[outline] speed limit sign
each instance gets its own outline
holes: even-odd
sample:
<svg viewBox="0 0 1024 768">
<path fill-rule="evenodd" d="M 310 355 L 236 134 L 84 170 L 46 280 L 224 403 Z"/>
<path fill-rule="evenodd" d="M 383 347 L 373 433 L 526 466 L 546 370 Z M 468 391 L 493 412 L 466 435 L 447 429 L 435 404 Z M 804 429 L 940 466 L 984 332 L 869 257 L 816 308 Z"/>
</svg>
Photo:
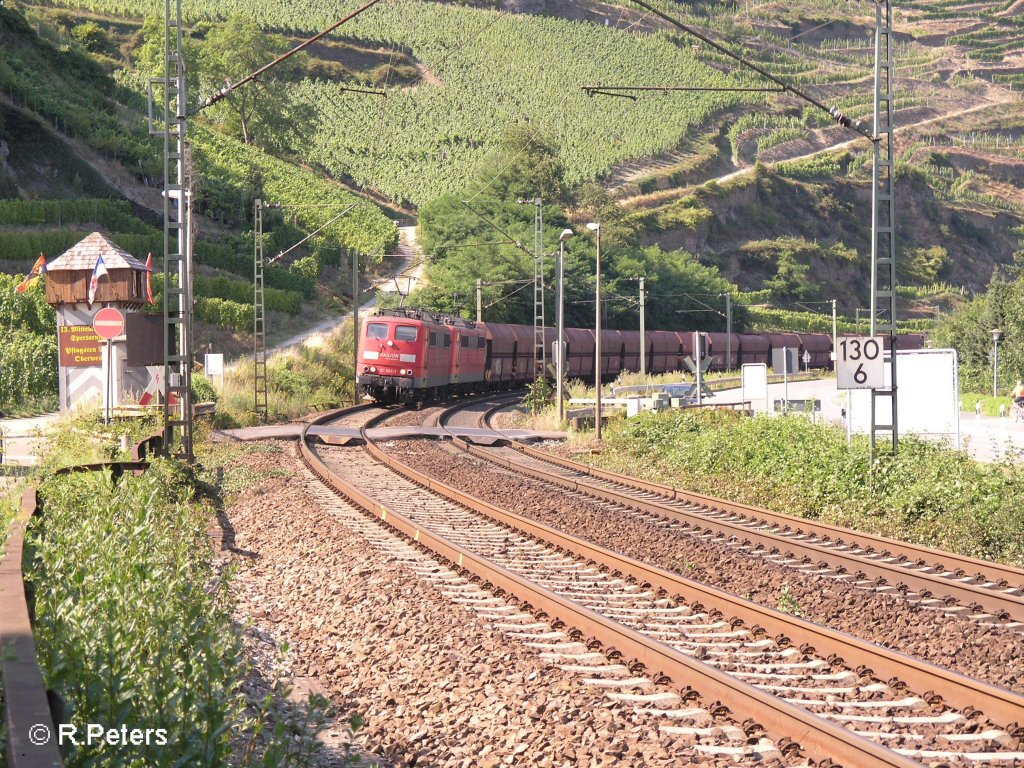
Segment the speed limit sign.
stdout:
<svg viewBox="0 0 1024 768">
<path fill-rule="evenodd" d="M 885 388 L 884 375 L 884 352 L 881 338 L 873 337 L 850 337 L 839 340 L 836 360 L 838 384 L 838 389 L 881 389 Z"/>
</svg>

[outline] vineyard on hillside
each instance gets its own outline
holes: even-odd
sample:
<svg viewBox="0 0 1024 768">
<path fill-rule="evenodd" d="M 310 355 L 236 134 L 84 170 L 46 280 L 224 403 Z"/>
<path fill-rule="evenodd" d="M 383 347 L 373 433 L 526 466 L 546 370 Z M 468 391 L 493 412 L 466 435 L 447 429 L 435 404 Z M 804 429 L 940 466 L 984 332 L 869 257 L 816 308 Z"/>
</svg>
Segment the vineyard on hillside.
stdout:
<svg viewBox="0 0 1024 768">
<path fill-rule="evenodd" d="M 470 188 L 476 170 L 509 124 L 524 123 L 559 148 L 569 184 L 604 176 L 619 162 L 650 156 L 675 147 L 696 128 L 730 106 L 764 103 L 763 93 L 650 93 L 637 100 L 586 96 L 581 85 L 713 86 L 766 85 L 763 81 L 697 40 L 652 28 L 649 17 L 629 29 L 416 0 L 397 0 L 373 9 L 342 28 L 346 37 L 413 52 L 423 77 L 411 87 L 386 87 L 386 98 L 346 91 L 344 83 L 308 79 L 297 85 L 297 96 L 317 115 L 296 150 L 309 161 L 340 177 L 381 191 L 394 200 L 420 205 L 441 194 Z M 868 119 L 871 107 L 870 69 L 873 56 L 870 36 L 790 40 L 777 25 L 788 17 L 839 17 L 840 8 L 828 0 L 813 0 L 796 9 L 771 9 L 772 22 L 747 7 L 745 17 L 733 6 L 718 8 L 664 5 L 668 10 L 726 40 L 731 48 L 792 83 L 817 88 L 816 95 L 859 118 Z M 271 29 L 297 33 L 319 30 L 337 19 L 344 7 L 339 3 L 319 3 L 301 8 L 286 0 L 229 0 L 215 4 L 190 4 L 184 9 L 193 24 L 239 14 Z M 893 52 L 902 79 L 919 79 L 919 92 L 898 92 L 898 107 L 933 107 L 942 100 L 941 89 L 928 85 L 943 57 L 940 49 L 901 39 Z M 832 124 L 825 112 L 807 107 L 799 118 L 781 117 L 755 141 L 758 153 L 805 135 L 809 129 Z M 62 0 L 57 4 L 137 18 L 151 10 L 138 0 Z M 972 5 L 996 30 L 1014 23 L 997 18 L 1004 3 Z M 992 34 L 950 36 L 950 42 L 983 49 L 992 45 Z M 842 16 L 850 26 L 869 23 L 867 17 L 852 19 L 843 5 Z M 931 19 L 933 12 L 918 3 L 913 14 Z M 942 7 L 963 14 L 960 3 L 948 2 Z"/>
</svg>

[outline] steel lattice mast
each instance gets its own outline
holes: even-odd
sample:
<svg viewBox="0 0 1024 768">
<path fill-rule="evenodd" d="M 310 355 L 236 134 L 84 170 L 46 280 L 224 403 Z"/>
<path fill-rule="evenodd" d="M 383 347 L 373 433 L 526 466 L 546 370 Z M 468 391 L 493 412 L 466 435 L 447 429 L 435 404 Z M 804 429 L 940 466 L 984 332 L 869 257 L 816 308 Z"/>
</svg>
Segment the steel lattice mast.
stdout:
<svg viewBox="0 0 1024 768">
<path fill-rule="evenodd" d="M 176 455 L 190 462 L 194 460 L 191 372 L 192 362 L 192 254 L 188 167 L 186 155 L 186 102 L 185 65 L 183 53 L 181 0 L 165 0 L 164 57 L 163 77 L 149 80 L 149 129 L 151 134 L 162 137 L 164 145 L 164 274 L 163 297 L 164 347 L 163 450 L 165 455 Z M 154 109 L 156 91 L 160 94 L 159 109 Z M 180 444 L 176 445 L 176 429 L 180 434 Z"/>
<path fill-rule="evenodd" d="M 534 381 L 544 378 L 546 374 L 545 317 L 544 292 L 543 257 L 543 205 L 541 197 L 537 197 L 533 201 L 535 206 L 534 293 Z"/>
<path fill-rule="evenodd" d="M 870 336 L 888 332 L 890 339 L 890 389 L 871 390 L 871 450 L 874 457 L 878 433 L 890 432 L 894 454 L 898 446 L 896 327 L 896 263 L 894 185 L 894 152 L 892 26 L 892 9 L 890 0 L 882 0 L 875 5 L 876 21 L 875 35 L 872 191 L 871 312 Z M 878 402 L 883 402 L 882 418 L 890 416 L 889 423 L 879 423 Z"/>
<path fill-rule="evenodd" d="M 261 199 L 255 199 L 254 208 L 254 410 L 264 424 L 268 422 L 268 392 L 264 282 L 264 270 L 265 264 L 263 234 L 263 212 L 264 204 Z"/>
</svg>

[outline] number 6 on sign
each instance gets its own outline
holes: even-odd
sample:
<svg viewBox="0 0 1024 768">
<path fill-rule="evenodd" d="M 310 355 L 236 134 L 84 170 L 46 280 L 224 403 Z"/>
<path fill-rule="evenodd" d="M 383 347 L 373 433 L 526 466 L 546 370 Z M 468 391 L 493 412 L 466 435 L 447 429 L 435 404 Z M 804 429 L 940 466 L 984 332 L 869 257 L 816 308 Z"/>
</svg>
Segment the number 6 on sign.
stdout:
<svg viewBox="0 0 1024 768">
<path fill-rule="evenodd" d="M 836 358 L 838 389 L 881 389 L 885 387 L 884 376 L 884 355 L 882 339 L 874 337 L 862 337 L 858 338 L 844 338 L 839 341 Z"/>
</svg>

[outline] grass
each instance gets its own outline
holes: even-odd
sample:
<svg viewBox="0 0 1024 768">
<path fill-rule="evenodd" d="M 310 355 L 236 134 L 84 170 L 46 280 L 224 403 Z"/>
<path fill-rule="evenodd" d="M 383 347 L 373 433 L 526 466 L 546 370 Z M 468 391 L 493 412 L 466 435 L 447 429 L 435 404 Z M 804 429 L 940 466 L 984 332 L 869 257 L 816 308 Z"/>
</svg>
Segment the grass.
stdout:
<svg viewBox="0 0 1024 768">
<path fill-rule="evenodd" d="M 975 412 L 976 405 L 979 401 L 982 406 L 982 415 L 996 417 L 1001 416 L 1000 407 L 1005 407 L 1007 417 L 1013 419 L 1013 400 L 1007 393 L 994 398 L 990 393 L 968 392 L 962 392 L 960 398 L 963 414 L 970 414 Z"/>
<path fill-rule="evenodd" d="M 320 347 L 301 346 L 273 355 L 268 364 L 268 415 L 271 422 L 289 421 L 306 415 L 313 411 L 314 406 L 352 404 L 353 345 L 351 324 L 347 323 L 331 334 Z M 241 360 L 225 372 L 224 385 L 219 397 L 216 421 L 217 426 L 225 428 L 256 425 L 259 421 L 254 409 L 254 367 L 250 360 Z"/>
<path fill-rule="evenodd" d="M 903 438 L 898 456 L 882 455 L 872 471 L 866 438 L 848 443 L 843 428 L 812 423 L 802 417 L 746 418 L 731 412 L 675 411 L 643 414 L 631 420 L 608 425 L 605 452 L 586 459 L 617 471 L 669 483 L 698 492 L 769 508 L 781 512 L 982 558 L 1024 565 L 1024 468 L 1010 458 L 998 464 L 979 465 L 964 452 L 954 451 L 910 437 Z"/>
</svg>

